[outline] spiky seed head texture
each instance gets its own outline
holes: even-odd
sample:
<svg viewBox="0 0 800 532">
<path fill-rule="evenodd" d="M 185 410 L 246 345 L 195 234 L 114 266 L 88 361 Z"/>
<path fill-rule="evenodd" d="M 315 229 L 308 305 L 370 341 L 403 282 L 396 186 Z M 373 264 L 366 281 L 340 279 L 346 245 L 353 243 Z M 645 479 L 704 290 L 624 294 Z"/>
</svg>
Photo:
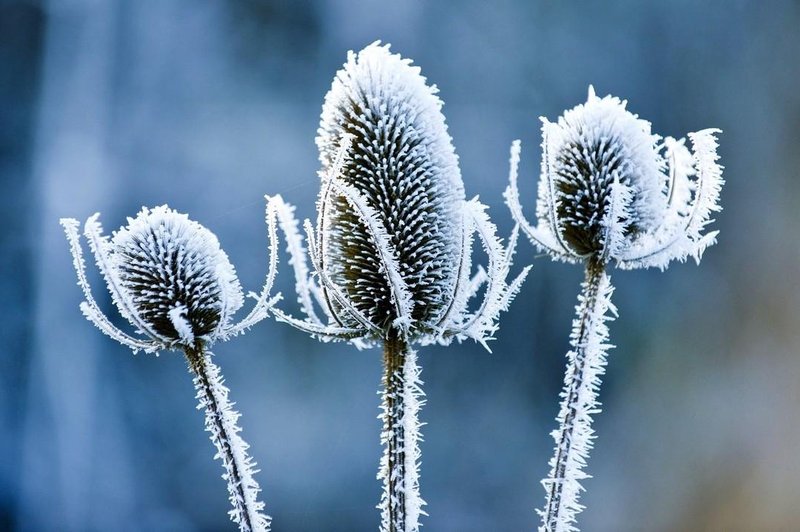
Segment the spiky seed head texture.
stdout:
<svg viewBox="0 0 800 532">
<path fill-rule="evenodd" d="M 110 261 L 117 279 L 132 307 L 143 321 L 159 336 L 168 343 L 184 345 L 194 343 L 197 339 L 212 340 L 230 323 L 231 316 L 243 305 L 242 290 L 233 267 L 214 234 L 198 223 L 164 205 L 151 209 L 143 208 L 134 219 L 128 218 L 128 225 L 113 233 L 109 248 Z M 118 306 L 123 315 L 128 315 L 119 301 Z"/>
<path fill-rule="evenodd" d="M 599 98 L 590 87 L 587 102 L 567 111 L 554 124 L 542 118 L 546 169 L 551 173 L 556 197 L 557 221 L 561 229 L 563 238 L 576 254 L 583 255 L 599 253 L 604 249 L 606 229 L 612 222 L 611 202 L 613 186 L 618 183 L 631 191 L 630 201 L 624 208 L 628 217 L 622 221 L 621 233 L 632 238 L 637 234 L 653 230 L 660 222 L 660 217 L 666 206 L 663 188 L 666 181 L 665 162 L 658 150 L 659 136 L 651 133 L 651 124 L 626 110 L 627 102 L 611 96 Z M 540 183 L 540 198 L 547 197 L 549 183 L 544 178 Z M 547 207 L 540 201 L 537 213 L 541 219 L 549 215 Z"/>
<path fill-rule="evenodd" d="M 389 238 L 403 279 L 408 287 L 413 305 L 411 330 L 423 330 L 437 320 L 453 297 L 460 249 L 461 209 L 465 195 L 456 154 L 447 128 L 436 86 L 428 86 L 418 67 L 409 60 L 390 52 L 388 45 L 373 43 L 357 53 L 349 52 L 346 64 L 337 74 L 325 99 L 317 139 L 323 175 L 333 165 L 344 136 L 351 135 L 351 147 L 339 177 L 358 192 L 370 206 Z M 354 305 L 376 325 L 387 330 L 398 316 L 374 238 L 348 202 L 340 195 L 325 203 L 322 197 L 318 206 L 327 218 L 321 238 L 327 260 L 324 266 L 330 277 L 342 290 Z"/>
</svg>

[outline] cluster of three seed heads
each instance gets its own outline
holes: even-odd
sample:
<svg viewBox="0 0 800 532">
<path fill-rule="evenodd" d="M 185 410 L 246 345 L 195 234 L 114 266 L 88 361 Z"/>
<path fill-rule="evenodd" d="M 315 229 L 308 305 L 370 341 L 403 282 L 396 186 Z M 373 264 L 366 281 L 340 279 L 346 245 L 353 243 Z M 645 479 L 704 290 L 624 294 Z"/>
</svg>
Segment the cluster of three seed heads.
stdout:
<svg viewBox="0 0 800 532">
<path fill-rule="evenodd" d="M 245 331 L 270 314 L 324 341 L 349 341 L 362 348 L 400 337 L 407 343 L 444 343 L 471 338 L 484 344 L 496 333 L 498 314 L 507 309 L 530 269 L 507 281 L 516 243 L 517 226 L 504 246 L 482 203 L 466 200 L 458 163 L 436 93 L 411 63 L 376 43 L 356 54 L 351 53 L 326 96 L 317 140 L 322 168 L 316 223 L 305 220 L 303 239 L 293 209 L 278 196 L 267 198 L 267 222 L 270 245 L 268 276 L 251 312 L 237 324 L 232 317 L 243 305 L 242 291 L 234 269 L 212 232 L 165 206 L 143 210 L 109 239 L 103 236 L 95 215 L 86 222 L 84 233 L 118 309 L 140 334 L 137 338 L 115 328 L 93 300 L 85 277 L 76 220 L 62 220 L 73 252 L 76 271 L 85 295 L 82 312 L 105 333 L 134 350 L 199 349 Z M 665 267 L 671 259 L 698 258 L 717 234 L 703 232 L 717 206 L 722 170 L 716 163 L 715 129 L 689 134 L 695 149 L 691 154 L 682 141 L 651 135 L 649 123 L 626 111 L 624 102 L 612 97 L 598 98 L 591 89 L 586 103 L 566 112 L 556 124 L 544 120 L 542 170 L 535 228 L 524 218 L 517 188 L 518 142 L 512 146 L 510 185 L 504 196 L 517 223 L 536 246 L 558 259 L 572 262 L 589 261 L 626 267 Z M 303 317 L 298 319 L 276 307 L 280 296 L 271 295 L 278 259 L 278 228 L 284 233 Z M 472 266 L 472 245 L 476 234 L 489 258 L 486 268 Z M 482 300 L 472 303 L 483 287 Z"/>
</svg>

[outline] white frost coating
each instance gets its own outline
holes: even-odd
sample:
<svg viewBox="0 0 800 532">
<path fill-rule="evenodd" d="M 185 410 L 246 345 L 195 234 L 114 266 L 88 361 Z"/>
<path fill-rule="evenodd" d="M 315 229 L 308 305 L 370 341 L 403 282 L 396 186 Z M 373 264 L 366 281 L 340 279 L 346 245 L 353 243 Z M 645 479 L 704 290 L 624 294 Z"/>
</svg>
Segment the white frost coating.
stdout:
<svg viewBox="0 0 800 532">
<path fill-rule="evenodd" d="M 198 408 L 205 410 L 205 425 L 212 441 L 218 450 L 214 458 L 222 460 L 226 472 L 221 476 L 227 481 L 230 501 L 233 507 L 229 512 L 232 521 L 236 522 L 242 532 L 264 532 L 270 530 L 271 518 L 263 513 L 264 503 L 258 500 L 259 486 L 252 474 L 257 473 L 256 464 L 247 453 L 249 446 L 240 436 L 241 429 L 238 425 L 240 413 L 233 409 L 233 405 L 228 399 L 229 390 L 225 385 L 218 368 L 211 359 L 211 352 L 194 355 L 200 358 L 192 363 Z"/>
<path fill-rule="evenodd" d="M 103 235 L 98 213 L 90 217 L 85 224 L 84 234 L 118 310 L 145 339 L 138 339 L 119 330 L 103 315 L 93 297 L 85 275 L 85 266 L 78 236 L 78 222 L 72 219 L 61 219 L 68 240 L 78 280 L 85 297 L 80 309 L 101 331 L 135 351 L 153 352 L 164 349 L 192 347 L 198 339 L 208 344 L 240 333 L 266 317 L 271 307 L 280 299 L 279 295 L 269 297 L 277 264 L 275 221 L 268 220 L 270 243 L 270 263 L 266 283 L 252 311 L 239 324 L 232 324 L 232 316 L 243 304 L 242 291 L 234 268 L 221 248 L 215 235 L 198 223 L 164 205 L 150 209 L 144 207 L 135 218 L 128 218 L 128 225 L 115 232 L 110 240 Z"/>
<path fill-rule="evenodd" d="M 535 246 L 558 260 L 576 263 L 598 254 L 604 263 L 614 262 L 622 269 L 656 267 L 663 270 L 673 260 L 683 261 L 689 256 L 699 260 L 705 248 L 714 243 L 716 232 L 704 233 L 712 213 L 720 210 L 719 194 L 723 181 L 717 154 L 716 128 L 688 134 L 694 151 L 690 154 L 682 139 L 662 138 L 650 132 L 650 123 L 627 111 L 626 102 L 610 96 L 598 98 L 590 86 L 587 102 L 567 111 L 554 124 L 542 117 L 542 164 L 536 212 L 538 223 L 534 228 L 524 217 L 519 199 L 517 172 L 519 161 L 519 141 L 513 142 L 511 150 L 509 184 L 504 196 L 514 218 Z"/>
<path fill-rule="evenodd" d="M 556 443 L 554 456 L 550 460 L 550 475 L 541 482 L 548 494 L 545 510 L 539 512 L 543 519 L 543 525 L 539 528 L 540 532 L 568 532 L 577 531 L 576 516 L 583 508 L 578 499 L 582 488 L 579 481 L 590 477 L 583 470 L 593 445 L 594 431 L 591 426 L 592 416 L 600 411 L 600 405 L 597 399 L 601 378 L 605 371 L 607 350 L 613 347 L 608 342 L 609 331 L 606 322 L 613 320 L 617 312 L 611 301 L 613 290 L 609 276 L 604 272 L 589 274 L 583 284 L 570 339 L 572 348 L 567 355 L 568 360 L 561 405 L 557 420 L 560 427 L 551 433 Z"/>
<path fill-rule="evenodd" d="M 403 371 L 405 377 L 404 398 L 405 410 L 402 422 L 405 438 L 406 501 L 407 531 L 414 532 L 419 529 L 419 515 L 427 515 L 421 508 L 427 503 L 420 497 L 419 482 L 419 475 L 421 463 L 421 452 L 419 444 L 422 439 L 420 430 L 421 426 L 418 415 L 421 408 L 425 403 L 416 352 L 410 348 L 406 355 Z"/>
<path fill-rule="evenodd" d="M 381 511 L 382 519 L 380 530 L 384 532 L 396 531 L 417 532 L 420 526 L 419 519 L 421 515 L 428 515 L 422 508 L 427 504 L 420 496 L 419 485 L 419 474 L 421 462 L 421 453 L 419 444 L 422 440 L 420 429 L 419 412 L 425 401 L 416 352 L 410 348 L 405 351 L 403 367 L 392 377 L 400 390 L 395 392 L 383 390 L 382 412 L 379 417 L 384 423 L 381 438 L 384 450 L 377 478 L 387 485 L 390 479 L 395 480 L 400 484 L 393 494 L 384 488 L 378 507 Z M 390 471 L 390 456 L 393 452 L 395 459 L 391 460 L 396 466 Z M 391 438 L 397 442 L 397 446 L 390 445 Z M 397 395 L 399 400 L 389 401 L 390 397 L 395 400 L 393 393 Z M 400 504 L 403 508 L 402 513 L 396 510 Z M 397 423 L 400 427 L 393 427 L 390 423 Z M 398 499 L 398 494 L 402 494 L 402 500 Z M 391 401 L 393 408 L 388 407 Z"/>
<path fill-rule="evenodd" d="M 178 334 L 182 342 L 186 345 L 191 345 L 195 340 L 191 325 L 186 318 L 187 308 L 181 304 L 178 304 L 168 312 L 169 318 Z"/>
</svg>

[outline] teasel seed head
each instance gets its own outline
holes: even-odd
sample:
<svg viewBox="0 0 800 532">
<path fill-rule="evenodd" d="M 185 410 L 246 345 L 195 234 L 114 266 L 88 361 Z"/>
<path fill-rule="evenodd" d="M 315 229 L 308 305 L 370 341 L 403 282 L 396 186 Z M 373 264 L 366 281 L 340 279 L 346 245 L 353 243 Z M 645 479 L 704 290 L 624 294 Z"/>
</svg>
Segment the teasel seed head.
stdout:
<svg viewBox="0 0 800 532">
<path fill-rule="evenodd" d="M 713 212 L 721 210 L 718 203 L 720 189 L 723 183 L 721 166 L 717 164 L 715 128 L 688 134 L 694 151 L 689 151 L 683 139 L 663 138 L 652 133 L 651 124 L 626 110 L 627 102 L 611 96 L 598 98 L 590 86 L 587 102 L 565 112 L 555 124 L 542 117 L 543 154 L 536 213 L 539 226 L 531 227 L 523 217 L 516 186 L 519 143 L 512 145 L 511 185 L 506 192 L 506 198 L 515 218 L 536 245 L 556 258 L 572 262 L 591 260 L 605 264 L 614 260 L 621 268 L 656 267 L 664 269 L 672 259 L 685 260 L 689 255 L 699 260 L 706 247 L 714 243 L 717 232 L 703 234 Z"/>
<path fill-rule="evenodd" d="M 384 252 L 352 202 L 339 193 L 326 202 L 324 186 L 318 206 L 325 221 L 320 238 L 326 258 L 324 267 L 332 281 L 338 285 L 356 308 L 380 329 L 388 329 L 400 316 L 399 306 L 411 304 L 409 329 L 420 331 L 431 328 L 453 297 L 457 274 L 464 193 L 458 162 L 447 128 L 436 86 L 428 86 L 418 67 L 377 42 L 356 53 L 350 52 L 344 68 L 338 72 L 324 103 L 317 140 L 323 177 L 332 169 L 343 141 L 347 139 L 351 146 L 339 172 L 339 179 L 357 193 L 382 227 L 408 291 L 405 301 L 397 301 L 381 261 Z M 355 326 L 352 318 L 334 309 L 345 326 Z"/>
<path fill-rule="evenodd" d="M 110 243 L 111 262 L 122 287 L 138 315 L 160 337 L 168 342 L 181 343 L 214 338 L 230 323 L 232 315 L 243 305 L 242 290 L 233 266 L 220 246 L 216 236 L 200 224 L 164 205 L 151 210 L 144 208 L 124 227 L 114 233 Z"/>
<path fill-rule="evenodd" d="M 86 317 L 108 335 L 135 350 L 155 351 L 172 348 L 193 348 L 239 334 L 264 318 L 280 296 L 269 297 L 277 260 L 273 246 L 267 281 L 252 311 L 237 324 L 232 324 L 232 317 L 243 305 L 242 289 L 233 266 L 213 233 L 188 217 L 164 205 L 150 209 L 145 207 L 123 227 L 113 233 L 111 238 L 103 236 L 98 213 L 89 218 L 84 227 L 84 232 L 116 307 L 144 339 L 132 337 L 114 327 L 95 302 L 88 284 L 78 233 L 79 222 L 73 219 L 60 220 L 71 246 L 74 264 L 85 298 L 81 308 Z M 274 239 L 274 223 L 270 228 L 270 237 Z"/>
</svg>

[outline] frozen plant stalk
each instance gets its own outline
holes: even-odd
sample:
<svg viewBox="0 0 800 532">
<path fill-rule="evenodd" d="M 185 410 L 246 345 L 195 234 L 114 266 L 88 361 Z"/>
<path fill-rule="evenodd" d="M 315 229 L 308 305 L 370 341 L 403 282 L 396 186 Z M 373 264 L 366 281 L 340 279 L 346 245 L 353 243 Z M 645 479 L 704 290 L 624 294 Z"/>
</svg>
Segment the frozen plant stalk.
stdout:
<svg viewBox="0 0 800 532">
<path fill-rule="evenodd" d="M 682 140 L 651 134 L 651 124 L 626 111 L 626 102 L 613 97 L 598 98 L 590 86 L 587 102 L 564 113 L 555 124 L 542 117 L 543 153 L 537 203 L 537 227 L 531 226 L 523 216 L 517 188 L 517 171 L 520 153 L 519 140 L 512 143 L 510 184 L 504 195 L 515 219 L 536 247 L 560 261 L 585 264 L 585 277 L 574 320 L 557 430 L 552 433 L 556 443 L 549 476 L 542 481 L 547 494 L 540 532 L 577 531 L 576 516 L 583 508 L 579 503 L 580 481 L 589 476 L 583 472 L 594 437 L 590 416 L 600 411 L 597 395 L 609 345 L 607 322 L 617 315 L 611 302 L 612 286 L 606 270 L 613 262 L 621 269 L 656 267 L 664 270 L 673 259 L 683 261 L 691 255 L 698 263 L 704 250 L 715 241 L 717 232 L 704 232 L 713 212 L 721 210 L 718 203 L 723 168 L 717 163 L 715 128 L 688 134 L 692 147 L 691 153 Z"/>
<path fill-rule="evenodd" d="M 504 249 L 482 205 L 476 200 L 466 201 L 457 158 L 441 111 L 442 103 L 413 64 L 375 42 L 357 54 L 351 51 L 325 99 L 317 139 L 322 167 L 316 226 L 305 220 L 309 254 L 316 278 L 309 275 L 302 236 L 298 233 L 293 211 L 279 196 L 268 198 L 268 211 L 276 214 L 287 241 L 304 319 L 297 319 L 275 309 L 276 317 L 324 341 L 347 340 L 359 347 L 384 345 L 384 372 L 382 385 L 383 455 L 378 477 L 382 480 L 382 532 L 417 532 L 424 502 L 419 495 L 420 440 L 418 414 L 423 398 L 414 344 L 443 343 L 471 338 L 485 345 L 495 332 L 498 314 L 507 307 L 525 277 L 526 269 L 510 283 L 506 282 L 516 239 L 516 230 Z M 488 267 L 471 273 L 472 238 L 476 231 L 489 258 Z M 485 285 L 482 302 L 474 309 L 468 309 L 471 298 Z"/>
<path fill-rule="evenodd" d="M 268 297 L 275 274 L 277 256 L 272 245 L 267 281 L 251 312 L 237 324 L 232 324 L 232 317 L 243 305 L 242 290 L 234 269 L 214 234 L 199 224 L 165 206 L 144 209 L 109 239 L 103 236 L 97 213 L 84 224 L 84 234 L 117 308 L 136 330 L 139 336 L 131 336 L 115 327 L 101 311 L 93 297 L 87 280 L 78 231 L 80 223 L 73 219 L 61 219 L 70 245 L 75 269 L 85 298 L 80 307 L 84 315 L 104 333 L 135 351 L 155 352 L 166 349 L 178 349 L 184 352 L 193 376 L 200 408 L 205 409 L 206 427 L 224 465 L 232 509 L 229 514 L 243 532 L 269 531 L 271 519 L 262 512 L 264 504 L 258 500 L 259 486 L 254 478 L 255 464 L 247 454 L 248 444 L 240 437 L 239 416 L 228 399 L 228 390 L 208 348 L 215 342 L 240 334 L 264 318 L 279 296 Z M 275 240 L 275 222 L 270 225 L 270 239 Z"/>
</svg>

